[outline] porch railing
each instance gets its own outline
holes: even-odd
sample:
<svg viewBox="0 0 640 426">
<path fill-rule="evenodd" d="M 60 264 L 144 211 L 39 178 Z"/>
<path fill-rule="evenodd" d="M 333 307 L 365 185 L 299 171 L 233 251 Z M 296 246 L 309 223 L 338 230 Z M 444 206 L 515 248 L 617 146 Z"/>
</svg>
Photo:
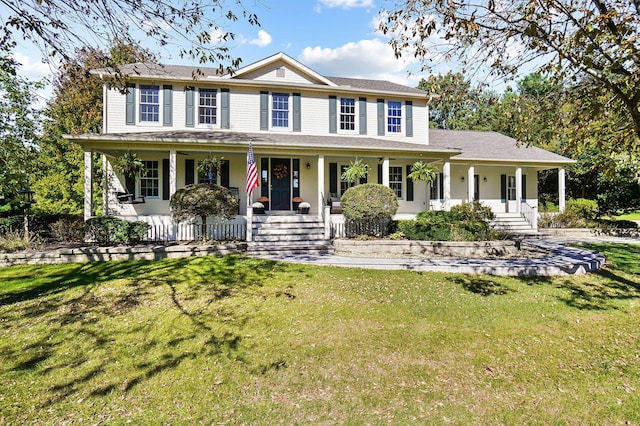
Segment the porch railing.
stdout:
<svg viewBox="0 0 640 426">
<path fill-rule="evenodd" d="M 388 236 L 387 227 L 388 221 L 379 221 L 375 222 L 331 222 L 331 238 L 351 238 L 362 235 Z"/>
<path fill-rule="evenodd" d="M 537 207 L 529 205 L 526 201 L 521 201 L 521 215 L 530 225 L 533 230 L 537 230 Z"/>
<path fill-rule="evenodd" d="M 146 241 L 151 242 L 184 241 L 194 241 L 202 238 L 202 226 L 199 224 L 182 224 L 158 224 L 150 225 L 147 234 Z M 206 225 L 206 239 L 219 241 L 226 240 L 240 240 L 244 241 L 246 238 L 246 223 L 220 223 Z"/>
</svg>

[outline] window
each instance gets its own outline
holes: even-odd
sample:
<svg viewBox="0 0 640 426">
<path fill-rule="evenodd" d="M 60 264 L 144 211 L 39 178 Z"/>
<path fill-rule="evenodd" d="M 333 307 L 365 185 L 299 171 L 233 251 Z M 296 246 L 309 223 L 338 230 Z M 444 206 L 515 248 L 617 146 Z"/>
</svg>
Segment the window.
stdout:
<svg viewBox="0 0 640 426">
<path fill-rule="evenodd" d="M 355 98 L 341 98 L 340 103 L 340 130 L 355 130 L 355 119 L 356 115 L 355 110 Z"/>
<path fill-rule="evenodd" d="M 142 160 L 143 163 L 147 171 L 141 176 L 140 183 L 140 188 L 141 196 L 146 197 L 158 197 L 159 193 L 159 162 L 156 160 Z"/>
<path fill-rule="evenodd" d="M 508 176 L 507 179 L 507 199 L 511 201 L 516 200 L 516 181 L 515 176 Z"/>
<path fill-rule="evenodd" d="M 140 122 L 160 122 L 160 109 L 159 90 L 159 86 L 141 85 L 140 88 Z"/>
<path fill-rule="evenodd" d="M 390 166 L 389 169 L 389 186 L 396 194 L 397 198 L 402 198 L 403 173 L 402 174 L 403 167 L 399 166 Z"/>
<path fill-rule="evenodd" d="M 272 98 L 272 127 L 289 127 L 288 117 L 289 109 L 289 95 L 280 93 L 273 93 Z"/>
<path fill-rule="evenodd" d="M 212 125 L 216 124 L 217 120 L 216 116 L 217 98 L 217 91 L 214 89 L 200 89 L 199 92 L 199 111 L 198 109 L 199 124 L 207 124 Z"/>
<path fill-rule="evenodd" d="M 397 101 L 388 101 L 387 128 L 388 133 L 400 133 L 402 129 L 401 127 L 402 115 L 402 106 L 401 102 Z"/>
</svg>

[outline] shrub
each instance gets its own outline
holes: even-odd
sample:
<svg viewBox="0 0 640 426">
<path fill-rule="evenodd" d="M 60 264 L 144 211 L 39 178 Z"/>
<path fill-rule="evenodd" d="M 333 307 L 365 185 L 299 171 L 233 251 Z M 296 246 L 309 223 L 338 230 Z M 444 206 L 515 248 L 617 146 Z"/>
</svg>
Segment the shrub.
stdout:
<svg viewBox="0 0 640 426">
<path fill-rule="evenodd" d="M 380 224 L 389 221 L 395 214 L 399 206 L 395 192 L 388 187 L 378 184 L 361 184 L 348 189 L 343 195 L 341 199 L 341 204 L 347 225 L 352 224 L 358 224 L 358 233 L 368 235 L 376 235 L 380 233 Z"/>
<path fill-rule="evenodd" d="M 84 241 L 86 227 L 83 219 L 79 216 L 64 216 L 49 225 L 51 236 L 55 241 L 64 242 L 80 242 Z"/>
<path fill-rule="evenodd" d="M 143 240 L 146 236 L 149 224 L 142 222 L 131 222 L 111 216 L 100 216 L 89 219 L 86 223 L 87 231 L 87 237 L 100 245 L 131 244 L 135 244 Z"/>
<path fill-rule="evenodd" d="M 29 247 L 30 243 L 24 240 L 23 233 L 17 230 L 10 230 L 0 235 L 0 252 L 4 252 L 8 253 L 23 250 Z"/>
<path fill-rule="evenodd" d="M 598 215 L 598 205 L 596 201 L 587 199 L 580 198 L 578 199 L 571 199 L 567 201 L 566 206 L 565 212 L 567 213 L 576 215 L 577 217 L 585 220 L 586 221 L 592 221 L 596 219 Z"/>
<path fill-rule="evenodd" d="M 184 187 L 176 191 L 171 197 L 169 204 L 174 222 L 180 222 L 186 220 L 193 220 L 197 217 L 201 217 L 201 233 L 203 240 L 206 236 L 206 225 L 208 216 L 212 216 L 219 219 L 228 220 L 232 218 L 236 213 L 238 209 L 238 201 L 230 190 L 224 187 L 218 185 L 202 184 L 192 184 Z"/>
</svg>

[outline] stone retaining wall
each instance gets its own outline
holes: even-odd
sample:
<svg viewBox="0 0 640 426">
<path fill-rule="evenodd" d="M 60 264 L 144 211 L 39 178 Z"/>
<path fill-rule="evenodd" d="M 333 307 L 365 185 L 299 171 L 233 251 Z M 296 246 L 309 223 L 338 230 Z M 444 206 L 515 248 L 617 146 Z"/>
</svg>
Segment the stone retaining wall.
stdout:
<svg viewBox="0 0 640 426">
<path fill-rule="evenodd" d="M 471 242 L 426 241 L 390 240 L 373 240 L 369 241 L 341 239 L 335 239 L 334 243 L 335 253 L 347 256 L 370 257 L 408 257 L 471 258 L 502 257 L 508 257 L 518 255 L 519 249 L 516 242 L 507 240 Z"/>
<path fill-rule="evenodd" d="M 538 231 L 541 235 L 546 236 L 562 238 L 574 238 L 581 239 L 579 238 L 616 237 L 640 238 L 640 229 L 629 229 L 625 228 L 623 229 L 611 228 L 607 229 L 587 228 L 539 228 Z"/>
<path fill-rule="evenodd" d="M 211 245 L 168 245 L 121 247 L 99 247 L 65 248 L 46 252 L 30 251 L 15 253 L 0 254 L 0 267 L 24 264 L 52 264 L 76 262 L 139 260 L 154 260 L 168 258 L 179 258 L 197 256 L 218 256 L 243 253 L 246 251 L 246 243 L 234 243 Z"/>
</svg>

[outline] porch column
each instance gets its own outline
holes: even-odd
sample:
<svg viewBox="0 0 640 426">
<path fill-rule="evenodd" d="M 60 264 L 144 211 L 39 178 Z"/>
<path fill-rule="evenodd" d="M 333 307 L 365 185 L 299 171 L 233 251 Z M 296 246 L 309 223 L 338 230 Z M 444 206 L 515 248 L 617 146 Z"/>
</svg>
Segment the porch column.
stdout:
<svg viewBox="0 0 640 426">
<path fill-rule="evenodd" d="M 467 184 L 468 188 L 468 193 L 467 202 L 472 202 L 474 201 L 475 183 L 474 175 L 475 173 L 475 169 L 473 165 L 470 165 L 468 168 Z"/>
<path fill-rule="evenodd" d="M 389 175 L 389 159 L 390 158 L 387 157 L 383 158 L 382 167 L 382 184 L 387 187 L 389 187 L 390 182 Z"/>
<path fill-rule="evenodd" d="M 84 219 L 85 221 L 92 217 L 93 206 L 92 205 L 92 151 L 86 148 L 84 151 Z"/>
<path fill-rule="evenodd" d="M 566 205 L 566 188 L 565 184 L 566 174 L 566 170 L 563 166 L 558 169 L 558 180 L 559 202 L 559 211 L 564 213 Z"/>
<path fill-rule="evenodd" d="M 451 205 L 451 179 L 450 162 L 445 160 L 443 167 L 443 188 L 444 192 L 443 196 L 444 202 L 444 210 L 449 212 Z"/>
<path fill-rule="evenodd" d="M 322 213 L 325 202 L 324 197 L 326 196 L 325 191 L 324 185 L 325 181 L 325 164 L 323 155 L 319 155 L 317 163 L 317 197 L 318 215 L 321 215 Z"/>
<path fill-rule="evenodd" d="M 101 157 L 102 163 L 103 177 L 102 200 L 102 211 L 104 215 L 109 215 L 109 191 L 110 185 L 111 167 L 106 155 L 102 153 Z"/>
<path fill-rule="evenodd" d="M 177 155 L 175 150 L 171 150 L 169 154 L 169 194 L 170 198 L 176 191 L 177 189 Z"/>
<path fill-rule="evenodd" d="M 515 174 L 516 194 L 516 211 L 517 213 L 521 213 L 522 207 L 521 209 L 522 195 L 522 168 L 517 166 Z"/>
</svg>

